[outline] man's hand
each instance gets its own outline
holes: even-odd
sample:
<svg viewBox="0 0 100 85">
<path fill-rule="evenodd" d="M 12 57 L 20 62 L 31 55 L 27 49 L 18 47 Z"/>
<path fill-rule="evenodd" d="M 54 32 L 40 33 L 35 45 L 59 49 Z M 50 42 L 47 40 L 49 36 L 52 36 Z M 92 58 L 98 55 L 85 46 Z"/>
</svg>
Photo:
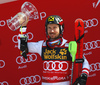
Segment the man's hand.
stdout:
<svg viewBox="0 0 100 85">
<path fill-rule="evenodd" d="M 22 56 L 26 59 L 27 59 L 28 48 L 27 45 L 27 37 L 23 37 L 21 38 L 20 39 L 21 43 L 20 44 L 20 50 L 22 51 L 20 51 Z"/>
<path fill-rule="evenodd" d="M 87 74 L 83 73 L 82 73 L 80 77 L 76 79 L 76 80 L 73 85 L 86 85 L 87 78 Z"/>
<path fill-rule="evenodd" d="M 21 26 L 26 26 L 27 25 L 29 21 L 29 17 L 27 15 L 27 20 L 25 22 L 25 18 L 22 17 L 22 14 L 20 17 L 20 22 Z M 24 23 L 23 24 L 23 22 L 24 22 Z"/>
<path fill-rule="evenodd" d="M 27 26 L 29 20 L 28 20 L 24 22 L 21 26 Z"/>
</svg>

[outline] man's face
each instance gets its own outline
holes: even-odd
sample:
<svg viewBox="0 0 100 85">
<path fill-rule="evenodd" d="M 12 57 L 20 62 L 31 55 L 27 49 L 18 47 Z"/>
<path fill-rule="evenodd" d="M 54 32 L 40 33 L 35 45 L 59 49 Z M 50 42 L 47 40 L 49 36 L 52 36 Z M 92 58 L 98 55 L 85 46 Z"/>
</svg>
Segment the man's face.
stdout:
<svg viewBox="0 0 100 85">
<path fill-rule="evenodd" d="M 59 31 L 60 33 L 59 29 L 59 25 L 55 24 L 48 24 L 47 27 L 47 32 L 51 39 L 54 40 L 59 36 Z"/>
</svg>

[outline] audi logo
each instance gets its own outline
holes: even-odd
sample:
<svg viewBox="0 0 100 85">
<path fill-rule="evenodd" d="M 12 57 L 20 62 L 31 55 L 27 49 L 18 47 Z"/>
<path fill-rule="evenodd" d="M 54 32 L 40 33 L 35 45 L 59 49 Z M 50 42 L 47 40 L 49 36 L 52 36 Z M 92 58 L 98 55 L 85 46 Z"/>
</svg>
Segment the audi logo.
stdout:
<svg viewBox="0 0 100 85">
<path fill-rule="evenodd" d="M 12 40 L 14 43 L 18 43 L 18 35 L 14 35 L 12 38 Z M 33 38 L 33 34 L 30 32 L 27 33 L 28 39 L 28 40 L 32 40 Z"/>
<path fill-rule="evenodd" d="M 44 61 L 43 66 L 44 71 L 45 70 L 51 71 L 55 70 L 53 71 L 66 71 L 68 68 L 68 63 L 65 61 L 59 62 L 61 61 Z"/>
<path fill-rule="evenodd" d="M 21 85 L 26 85 L 38 83 L 41 81 L 41 77 L 39 75 L 35 75 L 35 76 L 26 77 L 22 77 L 19 81 Z"/>
<path fill-rule="evenodd" d="M 94 63 L 90 64 L 90 72 L 100 71 L 100 63 L 98 62 L 96 63 Z"/>
<path fill-rule="evenodd" d="M 92 19 L 84 20 L 85 25 L 85 29 L 86 28 L 94 27 L 98 25 L 98 20 L 95 18 Z"/>
<path fill-rule="evenodd" d="M 97 41 L 93 41 L 82 44 L 84 45 L 84 47 L 83 51 L 89 50 L 93 49 L 100 48 L 100 40 L 95 40 Z"/>
<path fill-rule="evenodd" d="M 9 85 L 8 82 L 4 81 L 2 82 L 0 82 L 0 85 Z"/>
<path fill-rule="evenodd" d="M 0 60 L 0 68 L 3 68 L 5 66 L 5 62 L 2 60 Z"/>
<path fill-rule="evenodd" d="M 28 57 L 26 60 L 23 56 L 18 56 L 16 59 L 17 64 L 20 64 L 29 62 L 33 62 L 37 60 L 37 55 L 35 54 L 27 54 L 27 58 Z"/>
</svg>

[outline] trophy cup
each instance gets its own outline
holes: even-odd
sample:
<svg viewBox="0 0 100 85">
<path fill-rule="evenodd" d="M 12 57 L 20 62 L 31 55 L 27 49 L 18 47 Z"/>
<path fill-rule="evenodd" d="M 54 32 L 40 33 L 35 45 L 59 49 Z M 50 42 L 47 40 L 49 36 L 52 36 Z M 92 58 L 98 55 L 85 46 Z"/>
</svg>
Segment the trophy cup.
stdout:
<svg viewBox="0 0 100 85">
<path fill-rule="evenodd" d="M 38 14 L 38 10 L 36 8 L 33 4 L 29 2 L 26 2 L 22 4 L 21 8 L 21 12 L 17 13 L 13 18 L 9 20 L 7 24 L 9 28 L 13 31 L 15 31 L 19 28 L 20 28 L 21 25 L 29 20 L 30 22 L 33 18 L 34 20 L 34 17 Z"/>
</svg>

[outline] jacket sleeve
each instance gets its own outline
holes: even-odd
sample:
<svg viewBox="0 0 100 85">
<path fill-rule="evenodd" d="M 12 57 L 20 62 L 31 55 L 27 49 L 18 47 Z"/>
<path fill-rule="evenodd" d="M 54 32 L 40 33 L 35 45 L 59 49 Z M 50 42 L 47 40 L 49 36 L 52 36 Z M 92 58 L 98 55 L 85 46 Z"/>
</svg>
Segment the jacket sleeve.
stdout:
<svg viewBox="0 0 100 85">
<path fill-rule="evenodd" d="M 32 53 L 38 53 L 41 57 L 42 48 L 43 40 L 36 42 L 28 42 L 28 51 Z"/>
<path fill-rule="evenodd" d="M 84 60 L 82 68 L 82 73 L 87 73 L 85 74 L 89 75 L 89 71 L 90 67 L 89 68 L 89 63 L 85 57 L 84 55 L 83 58 Z"/>
</svg>

